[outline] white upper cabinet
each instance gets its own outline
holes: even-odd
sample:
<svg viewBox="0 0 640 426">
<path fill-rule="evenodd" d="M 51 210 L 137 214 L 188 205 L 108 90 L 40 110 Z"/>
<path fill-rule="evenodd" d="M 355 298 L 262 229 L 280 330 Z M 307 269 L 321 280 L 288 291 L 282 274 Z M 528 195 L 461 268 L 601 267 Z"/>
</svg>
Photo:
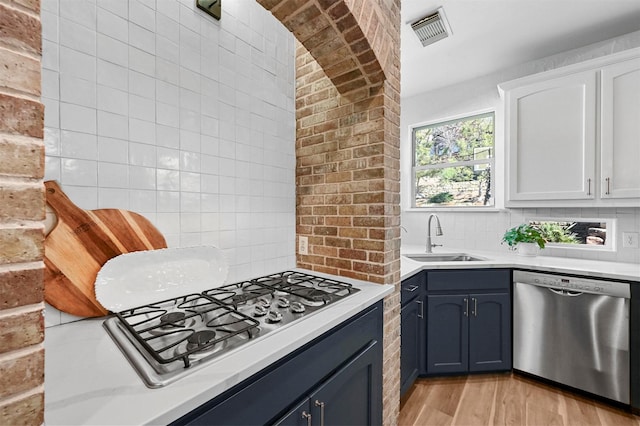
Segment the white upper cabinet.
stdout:
<svg viewBox="0 0 640 426">
<path fill-rule="evenodd" d="M 603 199 L 612 198 L 640 198 L 640 58 L 604 67 L 601 72 L 601 184 L 600 195 Z"/>
<path fill-rule="evenodd" d="M 507 207 L 639 206 L 640 196 L 640 49 L 634 49 L 618 54 L 522 78 L 499 86 L 504 102 L 506 167 L 505 198 Z"/>
</svg>

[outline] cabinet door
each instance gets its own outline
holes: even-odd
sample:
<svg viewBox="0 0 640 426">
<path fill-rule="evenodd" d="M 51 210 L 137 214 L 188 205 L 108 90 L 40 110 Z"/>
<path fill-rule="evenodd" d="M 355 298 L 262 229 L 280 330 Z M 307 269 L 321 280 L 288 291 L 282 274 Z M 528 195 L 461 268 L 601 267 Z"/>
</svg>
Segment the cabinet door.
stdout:
<svg viewBox="0 0 640 426">
<path fill-rule="evenodd" d="M 538 82 L 510 90 L 505 94 L 507 132 L 505 141 L 508 154 L 507 200 L 548 200 L 593 199 L 595 186 L 596 92 L 596 71 L 588 71 Z"/>
<path fill-rule="evenodd" d="M 420 298 L 410 302 L 402 308 L 401 313 L 401 395 L 403 395 L 411 386 L 418 377 L 422 350 L 424 346 L 424 334 L 422 325 L 423 311 L 423 302 Z"/>
<path fill-rule="evenodd" d="M 640 163 L 640 144 L 638 139 L 640 134 L 640 59 L 634 59 L 603 68 L 601 75 L 602 100 L 601 119 L 601 198 L 640 198 L 640 174 L 638 170 Z"/>
<path fill-rule="evenodd" d="M 381 424 L 382 384 L 379 372 L 381 364 L 381 342 L 374 341 L 364 350 L 336 373 L 316 391 L 309 397 L 314 425 L 358 425 Z"/>
<path fill-rule="evenodd" d="M 511 370 L 511 321 L 510 298 L 509 293 L 499 294 L 470 294 L 469 334 L 469 372 Z"/>
<path fill-rule="evenodd" d="M 468 368 L 468 331 L 469 295 L 427 295 L 427 374 L 467 372 Z"/>
</svg>

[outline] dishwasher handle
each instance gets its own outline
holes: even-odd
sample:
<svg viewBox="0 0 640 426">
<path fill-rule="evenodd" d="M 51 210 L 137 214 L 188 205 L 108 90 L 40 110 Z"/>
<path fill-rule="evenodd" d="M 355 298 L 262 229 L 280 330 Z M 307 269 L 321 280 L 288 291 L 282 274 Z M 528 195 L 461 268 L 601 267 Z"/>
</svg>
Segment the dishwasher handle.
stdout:
<svg viewBox="0 0 640 426">
<path fill-rule="evenodd" d="M 566 297 L 574 297 L 579 296 L 585 294 L 582 292 L 578 292 L 570 291 L 562 289 L 550 288 L 546 288 L 550 291 L 558 295 Z"/>
</svg>

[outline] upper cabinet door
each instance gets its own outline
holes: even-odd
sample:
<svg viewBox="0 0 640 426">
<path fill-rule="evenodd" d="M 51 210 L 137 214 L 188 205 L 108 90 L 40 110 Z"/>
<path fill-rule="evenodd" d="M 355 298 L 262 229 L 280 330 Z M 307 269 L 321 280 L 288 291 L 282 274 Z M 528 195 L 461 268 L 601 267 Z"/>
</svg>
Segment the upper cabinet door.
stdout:
<svg viewBox="0 0 640 426">
<path fill-rule="evenodd" d="M 508 177 L 506 184 L 508 192 L 508 200 L 588 200 L 595 197 L 596 102 L 596 71 L 587 71 L 544 80 L 522 86 L 506 92 L 506 138 Z"/>
<path fill-rule="evenodd" d="M 601 120 L 601 185 L 600 194 L 602 198 L 640 198 L 640 174 L 637 170 L 640 166 L 640 58 L 611 65 L 603 68 L 601 74 L 601 97 L 602 101 Z"/>
</svg>

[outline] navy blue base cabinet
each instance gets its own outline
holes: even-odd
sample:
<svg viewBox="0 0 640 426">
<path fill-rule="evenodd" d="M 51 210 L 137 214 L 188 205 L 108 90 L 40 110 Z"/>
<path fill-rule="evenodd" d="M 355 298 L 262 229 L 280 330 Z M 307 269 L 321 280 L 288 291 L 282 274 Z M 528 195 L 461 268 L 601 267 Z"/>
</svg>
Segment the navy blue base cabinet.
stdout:
<svg viewBox="0 0 640 426">
<path fill-rule="evenodd" d="M 291 425 L 352 424 L 382 424 L 382 338 L 383 312 L 382 301 L 374 305 L 286 357 L 241 383 L 176 421 L 172 425 L 259 425 L 268 424 Z"/>
<path fill-rule="evenodd" d="M 511 369 L 511 307 L 510 290 L 511 282 L 509 270 L 461 270 L 457 271 L 434 271 L 427 274 L 427 342 L 426 375 L 481 372 L 490 371 L 507 371 Z"/>
<path fill-rule="evenodd" d="M 419 375 L 422 367 L 424 356 L 425 339 L 424 318 L 424 305 L 425 273 L 421 272 L 403 281 L 401 285 L 401 395 L 403 395 L 411 386 Z"/>
</svg>

